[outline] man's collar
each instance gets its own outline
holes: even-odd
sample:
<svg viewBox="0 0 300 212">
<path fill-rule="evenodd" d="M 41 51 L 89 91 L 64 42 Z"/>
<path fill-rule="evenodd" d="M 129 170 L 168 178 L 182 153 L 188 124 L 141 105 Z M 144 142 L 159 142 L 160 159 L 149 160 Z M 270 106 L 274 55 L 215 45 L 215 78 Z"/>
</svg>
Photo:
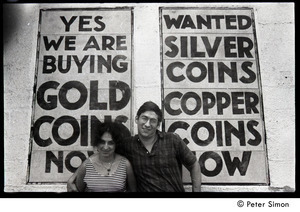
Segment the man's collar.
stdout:
<svg viewBox="0 0 300 212">
<path fill-rule="evenodd" d="M 157 130 L 157 134 L 159 138 L 163 138 L 163 133 L 161 131 Z"/>
<path fill-rule="evenodd" d="M 158 138 L 161 138 L 159 139 L 163 138 L 163 132 L 162 132 L 158 130 L 156 130 L 156 135 L 157 133 Z M 137 133 L 134 137 L 135 140 L 139 140 L 138 134 Z"/>
</svg>

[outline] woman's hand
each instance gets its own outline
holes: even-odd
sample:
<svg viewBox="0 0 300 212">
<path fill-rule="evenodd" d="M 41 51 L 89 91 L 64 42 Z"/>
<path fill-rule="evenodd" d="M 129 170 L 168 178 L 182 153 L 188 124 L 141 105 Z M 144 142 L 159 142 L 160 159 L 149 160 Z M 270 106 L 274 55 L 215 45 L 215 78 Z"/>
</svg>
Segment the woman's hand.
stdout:
<svg viewBox="0 0 300 212">
<path fill-rule="evenodd" d="M 79 192 L 76 186 L 75 182 L 77 177 L 78 172 L 78 168 L 75 173 L 71 176 L 67 182 L 67 192 Z"/>
<path fill-rule="evenodd" d="M 67 187 L 67 192 L 79 192 L 75 184 L 76 183 L 69 183 L 69 182 L 68 180 Z"/>
</svg>

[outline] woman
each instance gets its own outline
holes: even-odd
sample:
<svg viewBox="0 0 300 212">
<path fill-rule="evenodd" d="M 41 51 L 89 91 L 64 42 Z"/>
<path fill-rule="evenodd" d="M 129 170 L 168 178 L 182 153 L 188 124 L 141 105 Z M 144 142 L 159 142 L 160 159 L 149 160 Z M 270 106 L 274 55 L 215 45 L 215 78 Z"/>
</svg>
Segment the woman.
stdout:
<svg viewBox="0 0 300 212">
<path fill-rule="evenodd" d="M 124 157 L 115 153 L 116 146 L 120 141 L 120 133 L 116 124 L 112 123 L 104 123 L 99 125 L 98 132 L 98 136 L 94 140 L 93 144 L 94 149 L 97 153 L 94 154 L 85 160 L 77 170 L 76 187 L 79 192 L 123 192 L 127 191 L 136 192 L 136 184 L 134 174 L 130 162 Z M 70 182 L 76 173 L 69 179 Z"/>
</svg>

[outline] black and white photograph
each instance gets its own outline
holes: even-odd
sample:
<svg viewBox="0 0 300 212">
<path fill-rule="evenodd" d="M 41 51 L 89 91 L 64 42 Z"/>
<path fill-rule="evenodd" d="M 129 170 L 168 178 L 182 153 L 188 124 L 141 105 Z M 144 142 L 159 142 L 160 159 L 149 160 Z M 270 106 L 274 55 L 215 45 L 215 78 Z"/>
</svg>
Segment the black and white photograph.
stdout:
<svg viewBox="0 0 300 212">
<path fill-rule="evenodd" d="M 249 208 L 291 208 L 296 206 L 287 200 L 243 200 L 247 197 L 285 197 L 296 194 L 295 65 L 295 2 L 160 2 L 148 3 L 126 2 L 39 3 L 37 2 L 7 1 L 3 5 L 3 45 L 4 165 L 3 196 L 22 197 L 27 195 L 35 197 L 68 197 L 141 198 L 145 197 L 212 198 L 219 197 L 238 198 L 231 202 L 234 209 Z"/>
</svg>

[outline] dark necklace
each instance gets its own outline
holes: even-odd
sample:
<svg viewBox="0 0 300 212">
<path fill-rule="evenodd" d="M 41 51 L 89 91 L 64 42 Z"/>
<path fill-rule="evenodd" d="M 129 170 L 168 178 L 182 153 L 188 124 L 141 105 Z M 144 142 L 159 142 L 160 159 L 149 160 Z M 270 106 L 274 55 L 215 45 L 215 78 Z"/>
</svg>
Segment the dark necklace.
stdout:
<svg viewBox="0 0 300 212">
<path fill-rule="evenodd" d="M 114 162 L 114 159 L 111 163 L 107 163 L 109 164 L 109 168 L 107 167 L 100 161 L 101 165 L 106 169 L 107 173 L 108 174 L 104 176 L 109 176 L 110 174 L 111 168 Z"/>
</svg>

